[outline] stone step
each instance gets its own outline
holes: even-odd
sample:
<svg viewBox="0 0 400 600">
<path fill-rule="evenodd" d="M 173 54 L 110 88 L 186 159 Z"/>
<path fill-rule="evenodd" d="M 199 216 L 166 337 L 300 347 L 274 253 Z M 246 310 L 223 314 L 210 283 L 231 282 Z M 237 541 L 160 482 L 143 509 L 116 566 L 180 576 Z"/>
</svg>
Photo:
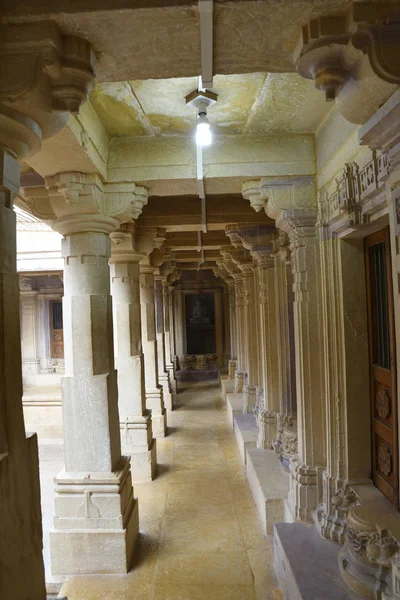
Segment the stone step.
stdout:
<svg viewBox="0 0 400 600">
<path fill-rule="evenodd" d="M 321 537 L 314 526 L 301 523 L 278 523 L 274 529 L 274 551 L 276 568 L 283 587 L 285 600 L 360 600 L 360 596 L 352 593 L 341 578 L 338 563 L 338 553 L 341 546 Z"/>
<path fill-rule="evenodd" d="M 242 414 L 243 406 L 243 395 L 238 393 L 230 393 L 232 394 L 227 394 L 226 398 L 227 410 L 227 417 L 228 421 L 232 428 L 234 428 L 234 415 Z"/>
<path fill-rule="evenodd" d="M 287 508 L 286 501 L 289 491 L 289 475 L 283 468 L 278 456 L 271 450 L 265 450 L 256 448 L 252 448 L 247 450 L 247 476 L 256 505 L 266 534 L 272 534 L 274 525 L 282 521 L 291 522 L 292 518 Z"/>
<path fill-rule="evenodd" d="M 258 428 L 255 415 L 253 414 L 237 414 L 233 416 L 234 426 L 234 432 L 243 463 L 246 464 L 247 456 L 246 457 L 247 451 L 251 448 L 255 448 L 257 444 L 258 432 Z"/>
<path fill-rule="evenodd" d="M 234 387 L 234 380 L 232 379 L 225 378 L 221 378 L 221 386 L 224 397 L 226 397 L 228 393 L 229 394 L 233 393 Z"/>
</svg>

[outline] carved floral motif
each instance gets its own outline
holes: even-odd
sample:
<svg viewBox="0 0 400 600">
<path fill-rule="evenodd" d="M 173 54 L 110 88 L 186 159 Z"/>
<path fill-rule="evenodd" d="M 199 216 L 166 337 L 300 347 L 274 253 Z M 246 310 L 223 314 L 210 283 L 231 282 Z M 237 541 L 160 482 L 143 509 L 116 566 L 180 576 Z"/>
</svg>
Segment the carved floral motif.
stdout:
<svg viewBox="0 0 400 600">
<path fill-rule="evenodd" d="M 384 529 L 373 532 L 359 531 L 349 525 L 347 532 L 347 540 L 353 551 L 358 554 L 364 553 L 368 560 L 374 564 L 378 564 L 386 566 L 390 564 L 391 559 L 399 549 L 400 545 L 394 536 L 388 530 Z"/>
<path fill-rule="evenodd" d="M 392 457 L 389 448 L 384 444 L 379 444 L 377 451 L 377 461 L 379 470 L 386 476 L 390 475 L 392 468 Z"/>
<path fill-rule="evenodd" d="M 352 488 L 339 488 L 335 495 L 333 496 L 332 501 L 333 506 L 338 510 L 345 511 L 347 512 L 348 510 L 359 503 L 360 499 L 359 497 Z"/>
<path fill-rule="evenodd" d="M 379 417 L 384 420 L 388 418 L 390 414 L 390 397 L 388 391 L 384 388 L 381 387 L 378 391 L 376 395 L 376 406 L 377 412 Z"/>
</svg>

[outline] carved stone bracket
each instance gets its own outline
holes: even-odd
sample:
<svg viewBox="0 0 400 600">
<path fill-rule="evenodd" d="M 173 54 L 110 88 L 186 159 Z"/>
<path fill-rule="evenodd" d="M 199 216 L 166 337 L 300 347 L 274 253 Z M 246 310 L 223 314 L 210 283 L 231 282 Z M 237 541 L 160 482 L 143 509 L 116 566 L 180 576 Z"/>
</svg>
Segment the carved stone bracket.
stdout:
<svg viewBox="0 0 400 600">
<path fill-rule="evenodd" d="M 38 151 L 42 141 L 58 132 L 66 123 L 69 113 L 77 114 L 82 103 L 84 103 L 93 84 L 96 73 L 96 60 L 89 42 L 74 36 L 62 36 L 55 22 L 43 22 L 7 25 L 0 25 L 0 144 L 13 150 L 20 160 Z"/>
<path fill-rule="evenodd" d="M 314 81 L 316 87 L 324 91 L 327 101 L 338 100 L 338 105 L 344 117 L 354 123 L 362 124 L 393 94 L 400 83 L 400 32 L 399 19 L 400 5 L 396 3 L 355 3 L 346 14 L 322 17 L 311 21 L 303 27 L 300 42 L 295 53 L 294 61 L 300 74 Z"/>
<path fill-rule="evenodd" d="M 342 494 L 344 504 L 349 503 L 347 519 L 347 531 L 344 545 L 339 554 L 339 564 L 342 576 L 351 589 L 368 598 L 384 597 L 389 598 L 396 598 L 399 590 L 396 586 L 396 575 L 398 568 L 400 542 L 390 529 L 390 523 L 398 530 L 396 522 L 398 517 L 394 512 L 389 514 L 386 508 L 378 503 L 367 503 L 359 504 L 359 500 L 353 490 L 350 489 Z M 341 497 L 341 489 L 337 496 Z"/>
</svg>

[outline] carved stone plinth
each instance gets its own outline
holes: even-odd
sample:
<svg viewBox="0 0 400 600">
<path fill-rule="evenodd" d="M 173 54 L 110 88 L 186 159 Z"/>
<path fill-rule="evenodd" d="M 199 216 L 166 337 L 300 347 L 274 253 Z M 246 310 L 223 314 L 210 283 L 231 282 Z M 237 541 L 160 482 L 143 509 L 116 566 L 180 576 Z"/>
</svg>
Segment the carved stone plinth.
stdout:
<svg viewBox="0 0 400 600">
<path fill-rule="evenodd" d="M 347 584 L 351 589 L 365 598 L 375 599 L 380 598 L 394 599 L 399 597 L 398 581 L 395 576 L 398 571 L 400 520 L 388 504 L 385 508 L 380 501 L 377 503 L 367 503 L 350 508 L 347 519 L 347 532 L 344 546 L 339 554 L 339 565 L 342 576 Z"/>
<path fill-rule="evenodd" d="M 244 378 L 244 373 L 240 371 L 236 371 L 235 373 L 234 380 L 234 393 L 241 393 L 243 392 Z"/>
<path fill-rule="evenodd" d="M 252 413 L 256 407 L 257 397 L 257 389 L 255 386 L 251 386 L 245 383 L 243 387 L 243 392 L 242 390 L 243 398 L 243 414 Z"/>
<path fill-rule="evenodd" d="M 228 379 L 234 380 L 235 376 L 236 368 L 237 364 L 236 360 L 232 360 L 231 358 L 228 363 Z"/>
<path fill-rule="evenodd" d="M 138 502 L 134 498 L 128 458 L 123 456 L 115 472 L 101 473 L 66 473 L 62 471 L 55 480 L 55 507 L 54 530 L 50 532 L 51 546 L 51 572 L 61 575 L 105 573 L 126 573 L 130 568 L 134 544 L 138 533 Z"/>
<path fill-rule="evenodd" d="M 290 485 L 289 498 L 290 506 L 295 518 L 302 520 L 311 522 L 314 510 L 317 504 L 318 494 L 318 485 L 319 469 L 305 465 L 296 457 L 290 461 Z"/>
<path fill-rule="evenodd" d="M 286 469 L 289 470 L 289 464 L 291 459 L 297 455 L 297 421 L 289 414 L 278 413 L 277 415 L 276 434 L 272 442 L 272 446 L 274 450 L 279 457 Z"/>
<path fill-rule="evenodd" d="M 277 416 L 275 412 L 263 409 L 260 409 L 257 416 L 257 421 L 259 428 L 259 433 L 257 443 L 257 448 L 267 449 L 271 449 L 276 432 Z"/>
<path fill-rule="evenodd" d="M 120 423 L 122 453 L 131 457 L 131 466 L 132 478 L 135 482 L 150 481 L 155 477 L 157 469 L 156 440 L 153 439 L 151 415 L 148 410 L 144 414 L 131 417 Z"/>
</svg>

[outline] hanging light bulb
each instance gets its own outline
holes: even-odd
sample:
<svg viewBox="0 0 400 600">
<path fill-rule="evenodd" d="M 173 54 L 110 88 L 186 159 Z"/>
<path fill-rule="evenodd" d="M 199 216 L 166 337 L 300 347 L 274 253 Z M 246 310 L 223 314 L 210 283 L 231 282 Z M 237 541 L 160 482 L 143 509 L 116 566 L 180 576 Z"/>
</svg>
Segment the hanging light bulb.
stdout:
<svg viewBox="0 0 400 600">
<path fill-rule="evenodd" d="M 212 136 L 209 123 L 206 111 L 201 111 L 203 112 L 199 112 L 196 128 L 196 143 L 201 146 L 209 146 L 212 141 Z"/>
</svg>

